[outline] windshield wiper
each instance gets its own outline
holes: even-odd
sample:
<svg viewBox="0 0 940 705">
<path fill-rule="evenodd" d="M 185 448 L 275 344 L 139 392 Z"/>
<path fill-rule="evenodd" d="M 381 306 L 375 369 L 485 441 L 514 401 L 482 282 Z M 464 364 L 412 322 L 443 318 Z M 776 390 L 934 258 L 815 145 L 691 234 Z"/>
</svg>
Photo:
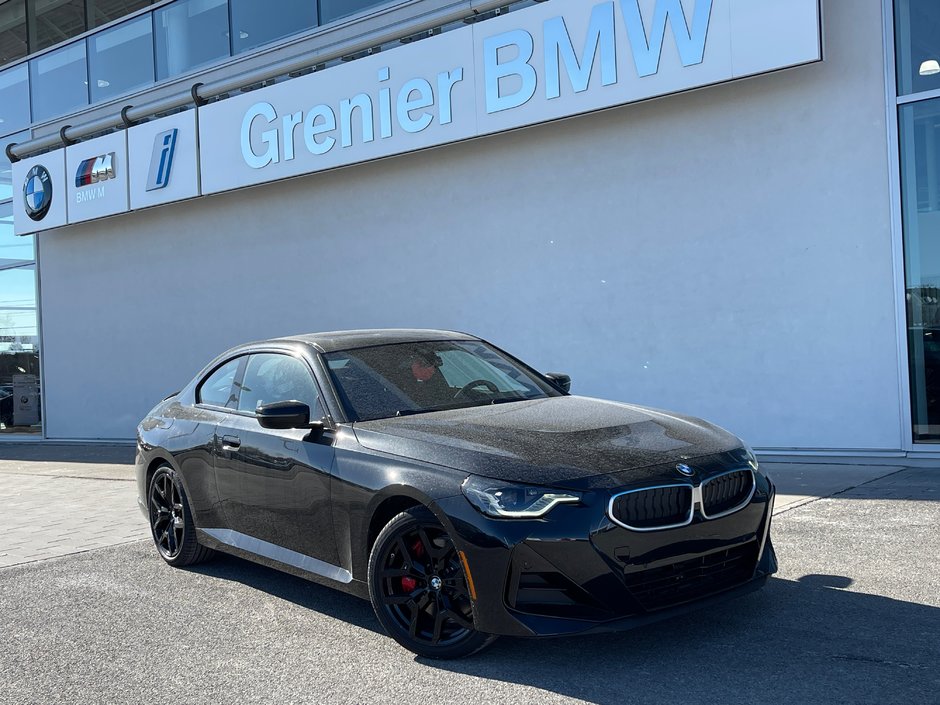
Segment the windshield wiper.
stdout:
<svg viewBox="0 0 940 705">
<path fill-rule="evenodd" d="M 488 404 L 494 405 L 520 401 L 529 400 L 533 397 L 528 397 L 520 394 L 515 396 L 507 397 L 501 397 L 492 399 Z"/>
</svg>

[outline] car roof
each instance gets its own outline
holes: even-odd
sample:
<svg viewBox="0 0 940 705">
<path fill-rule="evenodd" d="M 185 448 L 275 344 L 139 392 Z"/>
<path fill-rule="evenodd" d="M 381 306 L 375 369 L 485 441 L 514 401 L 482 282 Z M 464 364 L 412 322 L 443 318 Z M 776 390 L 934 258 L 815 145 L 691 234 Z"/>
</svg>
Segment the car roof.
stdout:
<svg viewBox="0 0 940 705">
<path fill-rule="evenodd" d="M 364 329 L 362 330 L 334 331 L 296 335 L 276 339 L 276 342 L 301 342 L 315 346 L 321 352 L 327 353 L 343 350 L 399 343 L 447 340 L 479 340 L 470 334 L 451 331 L 427 329 Z"/>
</svg>

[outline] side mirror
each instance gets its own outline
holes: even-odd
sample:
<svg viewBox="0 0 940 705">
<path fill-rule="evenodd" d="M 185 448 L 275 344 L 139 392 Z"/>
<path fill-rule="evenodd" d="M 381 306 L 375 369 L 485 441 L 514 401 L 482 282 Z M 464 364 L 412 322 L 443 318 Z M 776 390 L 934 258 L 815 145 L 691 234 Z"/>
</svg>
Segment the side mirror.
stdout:
<svg viewBox="0 0 940 705">
<path fill-rule="evenodd" d="M 271 403 L 260 406 L 256 411 L 256 416 L 261 426 L 265 428 L 280 430 L 300 428 L 305 429 L 311 428 L 310 415 L 310 409 L 307 404 L 294 400 Z"/>
<path fill-rule="evenodd" d="M 566 393 L 570 393 L 571 379 L 569 375 L 561 373 L 545 373 L 544 376 L 557 387 Z"/>
</svg>

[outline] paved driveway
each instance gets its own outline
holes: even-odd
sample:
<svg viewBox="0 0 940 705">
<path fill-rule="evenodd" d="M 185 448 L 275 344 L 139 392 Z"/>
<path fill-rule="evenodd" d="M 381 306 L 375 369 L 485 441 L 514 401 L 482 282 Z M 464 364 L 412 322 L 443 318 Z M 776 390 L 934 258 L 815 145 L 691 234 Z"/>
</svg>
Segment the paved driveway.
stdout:
<svg viewBox="0 0 940 705">
<path fill-rule="evenodd" d="M 415 658 L 382 634 L 367 602 L 233 558 L 222 558 L 193 570 L 174 570 L 162 564 L 147 541 L 135 541 L 0 569 L 0 703 L 296 703 L 590 703 L 616 705 L 623 703 L 940 703 L 940 594 L 940 572 L 935 563 L 940 547 L 940 474 L 935 470 L 860 469 L 848 483 L 860 485 L 831 498 L 814 497 L 813 468 L 780 468 L 776 477 L 798 500 L 782 502 L 773 531 L 782 569 L 765 590 L 724 606 L 624 634 L 545 641 L 503 639 L 483 655 L 462 661 L 437 663 Z M 91 497 L 113 492 L 114 516 L 143 524 L 133 504 L 133 484 L 127 480 L 86 479 Z M 52 505 L 59 495 L 41 480 L 23 492 L 44 494 Z M 20 506 L 18 523 L 30 524 L 32 514 Z M 13 476 L 0 460 L 1 486 Z M 93 476 L 100 466 L 89 463 L 78 475 Z M 31 474 L 28 466 L 19 470 L 25 489 Z M 72 486 L 63 502 L 81 495 Z M 63 473 L 49 466 L 44 477 Z M 122 491 L 131 508 L 122 509 Z"/>
</svg>

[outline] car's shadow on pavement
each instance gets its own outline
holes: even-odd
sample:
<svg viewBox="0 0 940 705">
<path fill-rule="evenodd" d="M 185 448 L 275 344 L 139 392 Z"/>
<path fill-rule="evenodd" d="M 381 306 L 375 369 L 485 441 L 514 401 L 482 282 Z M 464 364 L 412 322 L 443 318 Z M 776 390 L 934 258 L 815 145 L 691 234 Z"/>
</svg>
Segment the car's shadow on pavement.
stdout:
<svg viewBox="0 0 940 705">
<path fill-rule="evenodd" d="M 940 608 L 848 591 L 852 581 L 845 577 L 808 575 L 796 582 L 773 578 L 762 591 L 712 609 L 624 633 L 547 640 L 501 639 L 488 651 L 463 661 L 421 661 L 441 670 L 516 683 L 602 705 L 619 705 L 623 703 L 737 703 L 780 702 L 807 703 L 940 703 L 940 673 L 935 665 L 940 657 Z"/>
<path fill-rule="evenodd" d="M 368 601 L 304 579 L 236 557 L 219 554 L 212 561 L 183 569 L 192 572 L 224 580 L 233 581 L 335 619 L 343 621 L 361 628 L 384 634 Z"/>
<path fill-rule="evenodd" d="M 936 703 L 940 686 L 939 608 L 850 591 L 853 581 L 843 576 L 807 575 L 797 581 L 772 578 L 763 590 L 705 611 L 700 611 L 632 631 L 604 635 L 550 639 L 501 638 L 483 654 L 457 661 L 414 660 L 434 669 L 530 686 L 536 689 L 603 705 L 630 703 L 750 703 L 780 701 L 799 703 Z M 211 562 L 187 569 L 199 574 L 237 582 L 362 629 L 383 633 L 367 601 L 235 557 L 221 556 Z"/>
</svg>

